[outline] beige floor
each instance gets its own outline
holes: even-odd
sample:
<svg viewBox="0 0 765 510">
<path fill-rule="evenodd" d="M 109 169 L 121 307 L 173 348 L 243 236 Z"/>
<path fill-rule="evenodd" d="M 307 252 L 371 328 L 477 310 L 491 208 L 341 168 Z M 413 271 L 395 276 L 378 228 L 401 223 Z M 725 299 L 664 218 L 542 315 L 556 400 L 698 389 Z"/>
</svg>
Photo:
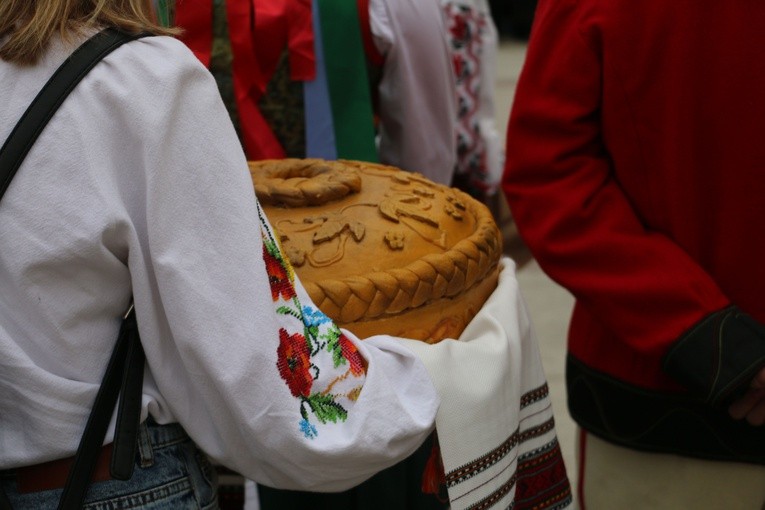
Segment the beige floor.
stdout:
<svg viewBox="0 0 765 510">
<path fill-rule="evenodd" d="M 570 294 L 547 277 L 533 260 L 526 262 L 526 256 L 523 252 L 511 251 L 512 255 L 522 264 L 517 274 L 522 295 L 527 304 L 538 341 L 552 397 L 558 434 L 569 476 L 574 487 L 576 482 L 575 443 L 575 426 L 568 413 L 565 398 L 564 360 L 565 356 L 565 335 L 573 303 L 573 299 Z M 517 80 L 525 55 L 526 46 L 523 42 L 508 40 L 501 42 L 497 65 L 496 98 L 496 117 L 498 126 L 504 136 L 507 121 Z"/>
</svg>

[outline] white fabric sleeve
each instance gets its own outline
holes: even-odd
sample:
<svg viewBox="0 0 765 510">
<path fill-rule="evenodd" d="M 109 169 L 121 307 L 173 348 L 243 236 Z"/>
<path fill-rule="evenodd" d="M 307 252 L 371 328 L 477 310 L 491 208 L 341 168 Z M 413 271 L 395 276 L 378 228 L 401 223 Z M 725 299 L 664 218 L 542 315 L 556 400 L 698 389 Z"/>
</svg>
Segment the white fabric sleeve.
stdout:
<svg viewBox="0 0 765 510">
<path fill-rule="evenodd" d="M 486 18 L 486 28 L 483 34 L 482 41 L 481 88 L 479 116 L 480 131 L 486 144 L 488 181 L 489 187 L 488 191 L 491 195 L 497 191 L 502 176 L 504 164 L 504 142 L 497 128 L 495 106 L 495 86 L 497 78 L 498 34 L 496 26 L 491 15 L 490 8 L 487 0 L 477 0 L 477 10 Z"/>
<path fill-rule="evenodd" d="M 376 46 L 385 59 L 381 81 L 379 85 L 380 133 L 379 147 L 381 162 L 407 170 L 419 172 L 436 182 L 450 186 L 456 162 L 456 146 L 455 123 L 457 119 L 456 90 L 446 34 L 438 0 L 370 0 L 369 5 L 371 29 Z"/>
<path fill-rule="evenodd" d="M 114 118 L 126 117 L 125 143 L 137 132 L 143 141 L 129 157 L 143 163 L 146 174 L 132 177 L 138 183 L 137 200 L 129 209 L 138 240 L 130 248 L 129 264 L 139 328 L 156 394 L 145 395 L 149 410 L 159 422 L 177 420 L 204 451 L 219 462 L 260 483 L 279 488 L 325 491 L 345 490 L 409 455 L 421 444 L 432 429 L 439 399 L 422 364 L 392 338 L 378 337 L 361 342 L 335 325 L 316 309 L 281 252 L 278 241 L 257 204 L 246 161 L 212 77 L 179 42 L 163 37 L 131 44 L 119 66 L 111 66 L 115 82 L 131 93 L 118 100 Z"/>
<path fill-rule="evenodd" d="M 486 169 L 489 177 L 490 193 L 495 193 L 501 180 L 505 162 L 504 147 L 504 141 L 497 128 L 494 99 L 495 95 L 495 85 L 497 81 L 497 54 L 499 50 L 499 36 L 487 0 L 478 0 L 478 10 L 486 19 L 486 29 L 483 34 L 481 73 L 481 103 L 478 114 L 481 133 L 486 144 Z"/>
</svg>

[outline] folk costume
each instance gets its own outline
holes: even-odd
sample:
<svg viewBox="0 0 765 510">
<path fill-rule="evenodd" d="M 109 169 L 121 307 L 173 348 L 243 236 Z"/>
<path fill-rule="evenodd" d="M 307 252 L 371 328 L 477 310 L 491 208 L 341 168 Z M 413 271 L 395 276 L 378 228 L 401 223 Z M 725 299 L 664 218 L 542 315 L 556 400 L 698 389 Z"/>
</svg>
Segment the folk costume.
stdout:
<svg viewBox="0 0 765 510">
<path fill-rule="evenodd" d="M 721 461 L 765 464 L 764 430 L 730 418 L 725 406 L 765 363 L 765 302 L 763 298 L 765 245 L 756 233 L 763 210 L 765 146 L 758 141 L 765 112 L 765 60 L 757 58 L 764 43 L 758 20 L 765 20 L 765 6 L 749 2 L 710 3 L 645 1 L 542 0 L 539 6 L 525 64 L 518 87 L 507 134 L 507 162 L 503 185 L 519 230 L 543 269 L 577 298 L 569 331 L 567 376 L 569 408 L 574 419 L 586 432 L 626 448 Z"/>
<path fill-rule="evenodd" d="M 183 40 L 215 75 L 250 159 L 298 157 L 342 158 L 381 162 L 421 173 L 435 182 L 450 184 L 456 163 L 455 120 L 457 116 L 456 95 L 450 52 L 437 2 L 405 2 L 397 0 L 322 1 L 273 1 L 214 0 L 175 3 L 175 23 L 186 29 Z"/>
<path fill-rule="evenodd" d="M 341 491 L 413 452 L 431 432 L 439 399 L 421 362 L 389 336 L 360 342 L 317 310 L 295 276 L 255 198 L 246 161 L 213 79 L 185 45 L 170 37 L 153 37 L 127 43 L 105 58 L 66 99 L 30 151 L 0 204 L 0 283 L 3 305 L 0 309 L 0 351 L 3 360 L 0 425 L 3 446 L 0 451 L 3 484 L 9 470 L 73 455 L 113 344 L 121 318 L 132 294 L 147 363 L 141 419 L 160 424 L 178 423 L 208 456 L 254 479 L 285 488 Z M 38 65 L 22 67 L 0 61 L 0 140 L 4 138 L 48 77 L 75 47 L 57 39 Z"/>
<path fill-rule="evenodd" d="M 502 175 L 504 159 L 502 141 L 495 123 L 494 103 L 498 44 L 498 34 L 487 0 L 441 0 L 440 2 L 451 53 L 458 104 L 456 128 L 457 144 L 457 164 L 453 184 L 481 200 L 496 193 Z"/>
</svg>

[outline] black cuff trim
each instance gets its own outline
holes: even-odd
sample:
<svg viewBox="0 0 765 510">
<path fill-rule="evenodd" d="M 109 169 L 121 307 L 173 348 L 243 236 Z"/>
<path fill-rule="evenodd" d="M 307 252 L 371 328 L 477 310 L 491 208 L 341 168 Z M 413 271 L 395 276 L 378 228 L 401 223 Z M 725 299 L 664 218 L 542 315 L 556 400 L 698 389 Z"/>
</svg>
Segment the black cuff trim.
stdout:
<svg viewBox="0 0 765 510">
<path fill-rule="evenodd" d="M 582 428 L 610 442 L 638 450 L 676 454 L 689 457 L 751 463 L 765 465 L 765 427 L 753 427 L 744 420 L 733 420 L 725 410 L 712 407 L 700 399 L 688 395 L 651 391 L 636 387 L 589 368 L 579 360 L 569 354 L 566 371 L 569 411 L 573 418 Z"/>
<path fill-rule="evenodd" d="M 712 405 L 725 405 L 745 392 L 752 378 L 765 364 L 765 328 L 735 306 L 732 306 L 709 315 L 687 332 L 675 343 L 664 357 L 663 366 L 665 372 L 692 392 Z"/>
</svg>

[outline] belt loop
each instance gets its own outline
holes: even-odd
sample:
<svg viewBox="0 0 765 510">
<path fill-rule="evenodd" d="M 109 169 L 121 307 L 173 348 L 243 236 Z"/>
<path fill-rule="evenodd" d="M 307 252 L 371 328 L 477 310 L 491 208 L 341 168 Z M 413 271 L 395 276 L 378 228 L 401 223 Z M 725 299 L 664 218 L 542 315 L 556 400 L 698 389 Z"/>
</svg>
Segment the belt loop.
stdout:
<svg viewBox="0 0 765 510">
<path fill-rule="evenodd" d="M 138 446 L 140 458 L 140 466 L 144 468 L 151 467 L 154 463 L 153 452 L 150 435 L 149 433 L 147 424 L 148 420 L 145 420 L 139 427 Z"/>
</svg>

